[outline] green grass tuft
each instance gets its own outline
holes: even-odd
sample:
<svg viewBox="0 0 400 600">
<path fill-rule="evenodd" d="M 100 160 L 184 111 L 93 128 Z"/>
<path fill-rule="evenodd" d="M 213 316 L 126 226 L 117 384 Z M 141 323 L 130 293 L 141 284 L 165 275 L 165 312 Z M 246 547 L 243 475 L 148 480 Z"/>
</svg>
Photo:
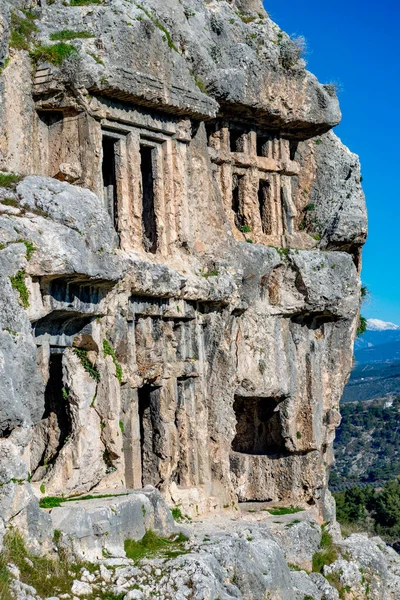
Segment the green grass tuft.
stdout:
<svg viewBox="0 0 400 600">
<path fill-rule="evenodd" d="M 89 495 L 69 497 L 70 498 L 49 496 L 44 497 L 39 500 L 39 505 L 41 508 L 45 508 L 49 509 L 61 506 L 62 503 L 74 501 L 89 500 L 95 499 L 110 498 L 124 496 L 128 495 L 128 493 L 121 493 L 117 494 L 109 494 Z"/>
<path fill-rule="evenodd" d="M 188 538 L 181 533 L 177 536 L 173 536 L 170 538 L 163 538 L 158 536 L 154 531 L 150 530 L 145 533 L 142 539 L 138 541 L 129 539 L 125 541 L 124 546 L 127 557 L 137 562 L 144 558 L 159 556 L 163 558 L 172 558 L 189 551 L 185 549 L 184 545 Z"/>
<path fill-rule="evenodd" d="M 0 187 L 5 187 L 7 188 L 14 187 L 22 178 L 23 177 L 14 173 L 0 173 Z M 3 201 L 2 202 L 2 203 L 7 204 L 7 202 Z M 10 199 L 4 199 L 7 200 L 12 200 Z"/>
<path fill-rule="evenodd" d="M 36 250 L 36 248 L 33 243 L 27 240 L 20 239 L 16 241 L 22 243 L 25 245 L 26 249 L 26 259 L 29 261 L 32 257 L 34 253 Z"/>
<path fill-rule="evenodd" d="M 338 557 L 338 552 L 331 535 L 323 526 L 322 529 L 322 535 L 320 545 L 320 550 L 314 553 L 312 560 L 312 571 L 315 572 L 322 573 L 324 565 L 329 565 L 333 563 Z"/>
<path fill-rule="evenodd" d="M 10 35 L 9 46 L 17 50 L 24 50 L 29 51 L 35 33 L 39 32 L 38 28 L 34 22 L 35 18 L 33 14 L 28 11 L 24 11 L 24 17 L 14 12 L 11 15 Z"/>
<path fill-rule="evenodd" d="M 15 276 L 10 276 L 11 286 L 19 293 L 21 305 L 25 308 L 29 308 L 29 293 L 25 281 L 25 271 L 20 269 Z"/>
<path fill-rule="evenodd" d="M 360 315 L 357 329 L 356 334 L 357 332 L 357 336 L 361 336 L 367 329 L 367 320 L 364 316 Z"/>
<path fill-rule="evenodd" d="M 26 548 L 22 536 L 16 530 L 8 530 L 4 537 L 4 545 L 3 550 L 0 554 L 0 600 L 15 600 L 15 594 L 10 587 L 12 579 L 7 567 L 10 563 L 16 565 L 20 572 L 20 581 L 35 588 L 41 598 L 60 597 L 65 594 L 70 596 L 73 580 L 79 579 L 83 568 L 94 574 L 98 571 L 98 565 L 86 562 L 71 562 L 71 558 L 59 546 L 57 558 L 42 556 L 29 552 Z M 108 589 L 96 589 L 95 597 L 99 600 L 122 600 L 125 594 L 115 594 Z M 53 540 L 56 545 L 60 542 L 61 534 L 60 530 L 55 530 Z"/>
<path fill-rule="evenodd" d="M 173 517 L 175 521 L 179 521 L 178 522 L 183 520 L 183 515 L 180 508 L 177 506 L 175 506 L 175 507 L 171 509 L 171 512 Z"/>
<path fill-rule="evenodd" d="M 50 40 L 55 41 L 59 40 L 62 41 L 66 41 L 74 39 L 83 39 L 96 37 L 93 34 L 87 31 L 74 31 L 67 29 L 50 34 Z"/>
<path fill-rule="evenodd" d="M 74 55 L 79 51 L 73 46 L 63 42 L 52 45 L 38 45 L 29 53 L 34 62 L 48 62 L 56 66 L 61 65 L 64 60 Z"/>
<path fill-rule="evenodd" d="M 295 514 L 295 513 L 304 511 L 304 509 L 302 508 L 295 507 L 291 505 L 290 507 L 280 507 L 268 509 L 264 509 L 272 515 L 274 516 L 278 516 L 290 514 Z"/>
</svg>

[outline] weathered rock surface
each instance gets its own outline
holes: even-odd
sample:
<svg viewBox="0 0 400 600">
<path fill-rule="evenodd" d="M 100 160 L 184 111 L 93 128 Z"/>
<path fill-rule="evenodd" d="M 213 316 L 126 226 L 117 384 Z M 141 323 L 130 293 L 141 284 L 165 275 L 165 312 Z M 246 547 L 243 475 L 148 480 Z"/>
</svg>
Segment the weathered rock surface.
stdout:
<svg viewBox="0 0 400 600">
<path fill-rule="evenodd" d="M 379 538 L 372 539 L 359 535 L 336 539 L 337 560 L 323 568 L 324 574 L 302 570 L 304 559 L 301 547 L 296 555 L 293 551 L 293 542 L 296 538 L 295 528 L 312 527 L 320 541 L 322 531 L 312 510 L 277 517 L 268 514 L 264 505 L 259 510 L 242 507 L 242 515 L 209 516 L 199 521 L 185 524 L 185 531 L 191 537 L 172 559 L 162 554 L 149 556 L 137 561 L 126 559 L 122 544 L 110 545 L 115 556 L 94 558 L 90 569 L 83 565 L 71 583 L 69 597 L 97 598 L 102 594 L 127 600 L 158 598 L 164 600 L 222 600 L 263 600 L 268 597 L 277 600 L 303 600 L 310 597 L 315 600 L 366 599 L 394 600 L 398 597 L 400 578 L 400 557 Z M 105 510 L 122 502 L 121 497 L 73 502 L 66 510 L 70 518 L 59 521 L 64 533 L 82 532 L 82 527 L 77 526 L 79 520 L 83 525 L 82 506 L 88 504 L 87 514 L 94 516 L 102 504 Z M 35 590 L 18 580 L 18 570 L 9 565 L 17 600 L 28 598 L 41 599 Z M 157 491 L 149 491 L 144 494 L 151 494 L 158 504 L 167 509 Z M 77 539 L 68 541 L 69 534 L 62 536 L 62 544 L 68 543 L 76 546 Z M 91 533 L 84 541 L 85 549 L 94 541 Z M 170 525 L 166 528 L 164 523 L 159 530 L 168 533 L 172 531 Z M 315 552 L 320 551 L 319 544 L 313 543 Z M 137 499 L 145 495 L 137 492 Z M 60 509 L 53 509 L 53 517 Z M 129 497 L 134 502 L 135 493 Z M 67 600 L 67 596 L 58 594 Z"/>
<path fill-rule="evenodd" d="M 151 530 L 164 537 L 169 537 L 177 531 L 170 511 L 156 490 L 144 488 L 143 491 L 125 493 L 107 498 L 71 501 L 51 510 L 51 518 L 53 527 L 66 535 L 71 543 L 74 553 L 82 559 L 91 560 L 101 559 L 104 555 L 119 556 L 123 548 L 125 539 L 139 540 L 143 537 L 147 530 Z"/>
</svg>

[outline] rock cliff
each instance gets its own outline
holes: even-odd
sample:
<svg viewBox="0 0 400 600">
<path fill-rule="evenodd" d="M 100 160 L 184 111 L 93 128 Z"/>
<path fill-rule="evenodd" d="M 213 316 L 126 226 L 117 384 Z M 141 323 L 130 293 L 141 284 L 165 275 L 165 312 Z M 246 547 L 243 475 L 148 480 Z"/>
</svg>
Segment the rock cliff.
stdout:
<svg viewBox="0 0 400 600">
<path fill-rule="evenodd" d="M 237 502 L 261 501 L 310 507 L 318 521 L 334 521 L 334 507 L 327 486 L 335 429 L 340 422 L 339 401 L 352 364 L 352 347 L 359 314 L 361 249 L 365 240 L 367 221 L 358 160 L 331 131 L 341 118 L 334 87 L 320 84 L 305 68 L 299 40 L 293 40 L 271 21 L 258 1 L 147 0 L 137 3 L 126 0 L 0 1 L 0 278 L 0 538 L 10 526 L 20 528 L 35 549 L 51 547 L 51 517 L 38 506 L 40 496 L 68 496 L 95 491 L 156 487 L 170 506 L 177 505 L 190 517 L 237 508 Z"/>
</svg>

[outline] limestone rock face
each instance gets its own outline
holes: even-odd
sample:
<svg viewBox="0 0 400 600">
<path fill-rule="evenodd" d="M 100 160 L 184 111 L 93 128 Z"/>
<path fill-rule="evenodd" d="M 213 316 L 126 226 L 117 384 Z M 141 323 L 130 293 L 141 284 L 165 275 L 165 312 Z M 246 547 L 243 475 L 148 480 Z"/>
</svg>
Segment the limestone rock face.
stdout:
<svg viewBox="0 0 400 600">
<path fill-rule="evenodd" d="M 77 6 L 64 2 L 0 2 L 0 282 L 0 502 L 4 502 L 0 532 L 17 517 L 32 538 L 46 519 L 32 495 L 70 495 L 98 490 L 157 488 L 170 505 L 177 504 L 190 516 L 235 507 L 238 501 L 273 501 L 315 507 L 320 517 L 335 519 L 327 482 L 341 394 L 352 365 L 352 349 L 360 305 L 359 259 L 368 228 L 358 160 L 330 130 L 341 118 L 333 88 L 322 85 L 305 68 L 299 40 L 292 40 L 271 21 L 259 2 L 145 0 L 141 5 L 122 0 Z M 269 544 L 255 552 L 274 552 Z M 23 23 L 24 40 L 15 35 Z"/>
</svg>

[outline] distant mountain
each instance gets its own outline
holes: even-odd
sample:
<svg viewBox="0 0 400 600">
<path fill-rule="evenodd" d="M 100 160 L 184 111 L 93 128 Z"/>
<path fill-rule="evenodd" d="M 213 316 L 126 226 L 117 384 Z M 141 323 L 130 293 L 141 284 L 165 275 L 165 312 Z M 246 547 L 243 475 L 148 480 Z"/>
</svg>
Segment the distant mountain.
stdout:
<svg viewBox="0 0 400 600">
<path fill-rule="evenodd" d="M 367 331 L 360 337 L 356 338 L 354 346 L 356 359 L 358 360 L 357 354 L 360 349 L 369 348 L 394 342 L 400 342 L 400 326 L 392 323 L 386 322 L 376 319 L 367 319 Z M 374 358 L 373 354 L 371 354 L 371 360 L 375 363 L 375 360 L 389 360 L 386 356 L 382 359 L 378 358 Z M 393 357 L 393 361 L 397 359 L 397 357 Z M 397 354 L 396 348 L 394 348 L 395 353 Z"/>
<path fill-rule="evenodd" d="M 372 319 L 367 319 L 367 330 L 372 331 L 377 331 L 396 330 L 400 330 L 400 326 L 393 323 L 371 318 Z"/>
</svg>

